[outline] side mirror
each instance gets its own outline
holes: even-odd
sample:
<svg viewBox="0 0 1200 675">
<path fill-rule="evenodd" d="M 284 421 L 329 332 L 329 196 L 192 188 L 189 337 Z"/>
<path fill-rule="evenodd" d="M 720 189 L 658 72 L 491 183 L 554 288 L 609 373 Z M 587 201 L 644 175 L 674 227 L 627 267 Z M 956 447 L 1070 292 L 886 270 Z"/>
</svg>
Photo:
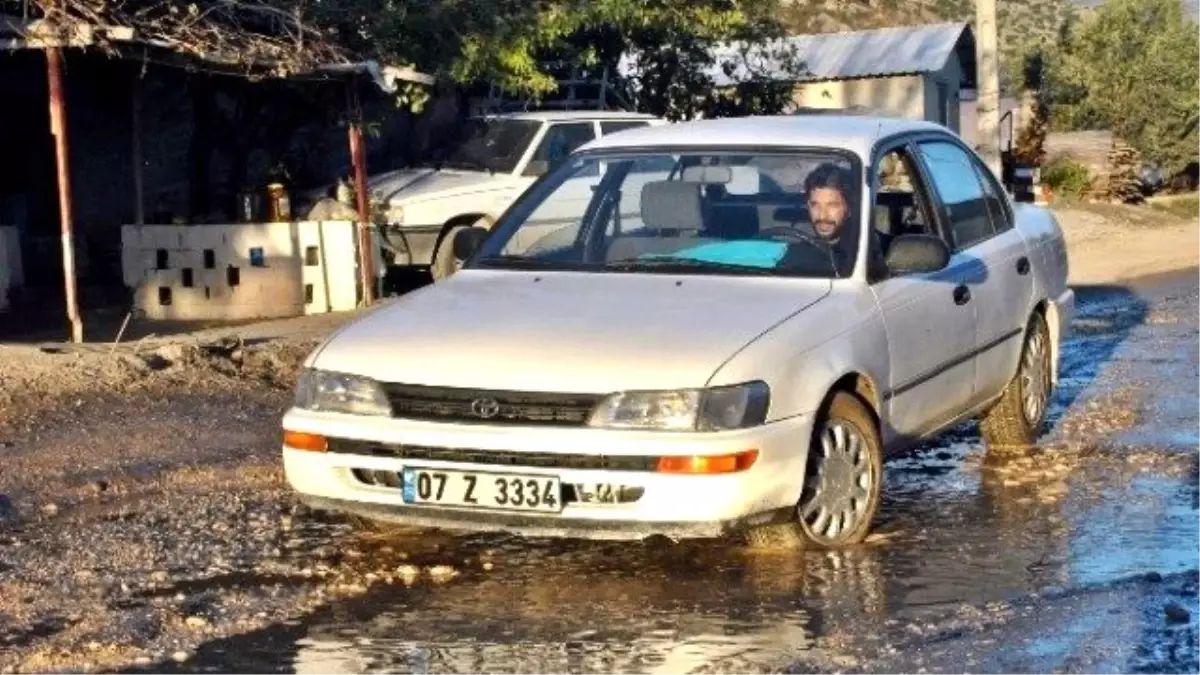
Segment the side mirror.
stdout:
<svg viewBox="0 0 1200 675">
<path fill-rule="evenodd" d="M 906 274 L 934 272 L 944 268 L 949 264 L 950 252 L 945 242 L 939 237 L 920 234 L 900 235 L 891 241 L 887 251 L 885 262 L 890 275 L 897 276 Z"/>
<path fill-rule="evenodd" d="M 474 256 L 490 232 L 482 227 L 470 226 L 457 232 L 452 243 L 455 258 L 465 261 Z"/>
</svg>

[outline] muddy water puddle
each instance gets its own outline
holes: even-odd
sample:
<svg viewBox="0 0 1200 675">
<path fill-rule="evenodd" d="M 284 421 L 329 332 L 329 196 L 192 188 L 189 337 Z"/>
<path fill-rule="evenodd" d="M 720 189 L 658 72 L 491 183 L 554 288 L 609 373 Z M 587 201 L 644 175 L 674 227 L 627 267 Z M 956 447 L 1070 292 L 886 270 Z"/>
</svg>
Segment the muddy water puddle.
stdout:
<svg viewBox="0 0 1200 675">
<path fill-rule="evenodd" d="M 1194 479 L 1130 476 L 1107 462 L 1086 462 L 1065 471 L 1052 451 L 1009 460 L 985 460 L 978 444 L 963 442 L 924 450 L 887 466 L 889 489 L 873 544 L 839 553 L 755 551 L 733 542 L 637 544 L 541 541 L 489 536 L 417 542 L 401 538 L 364 540 L 362 547 L 373 566 L 446 564 L 459 574 L 441 582 L 422 577 L 410 587 L 375 585 L 363 597 L 339 603 L 298 623 L 205 645 L 183 669 L 231 668 L 272 672 L 708 672 L 773 670 L 799 662 L 839 663 L 839 643 L 885 647 L 883 633 L 904 625 L 921 626 L 964 611 L 1035 594 L 1106 583 L 1149 572 L 1168 574 L 1197 569 L 1197 492 Z"/>
<path fill-rule="evenodd" d="M 187 664 L 157 664 L 156 670 L 232 670 L 270 672 L 742 672 L 801 668 L 856 668 L 856 654 L 893 651 L 897 635 L 923 635 L 948 617 L 968 616 L 983 624 L 1004 614 L 1007 601 L 1070 596 L 1067 591 L 1123 584 L 1148 573 L 1194 575 L 1200 564 L 1196 447 L 1196 333 L 1163 321 L 1146 324 L 1150 303 L 1161 314 L 1196 320 L 1195 277 L 1168 282 L 1168 295 L 1108 287 L 1080 289 L 1080 328 L 1063 356 L 1063 376 L 1045 445 L 1030 453 L 988 459 L 970 425 L 887 465 L 884 503 L 873 544 L 837 553 L 756 552 L 733 542 L 638 544 L 527 541 L 496 536 L 364 544 L 375 567 L 441 564 L 459 572 L 440 581 L 422 576 L 410 586 L 375 584 L 360 598 L 343 601 L 293 623 L 204 645 Z M 1028 630 L 1060 636 L 1009 649 L 1001 639 L 993 669 L 1016 668 L 1007 658 L 1017 653 L 1058 668 L 1057 652 L 1078 652 L 1082 636 L 1098 631 L 1064 604 L 1052 606 L 1060 623 Z M 1121 426 L 1105 443 L 1062 437 L 1088 427 L 1060 423 L 1081 411 Z M 1125 387 L 1139 396 L 1138 411 L 1114 408 L 1130 404 L 1111 394 Z M 1146 619 L 1131 619 L 1129 641 L 1138 642 Z M 960 659 L 949 661 L 954 671 L 983 667 Z M 1102 665 L 1119 670 L 1132 662 L 1123 655 Z M 1111 375 L 1114 362 L 1138 376 Z M 1157 622 L 1163 606 L 1143 603 Z M 1195 612 L 1182 629 L 1194 632 Z M 1117 617 L 1121 605 L 1104 609 Z M 1183 605 L 1197 607 L 1190 594 Z"/>
</svg>

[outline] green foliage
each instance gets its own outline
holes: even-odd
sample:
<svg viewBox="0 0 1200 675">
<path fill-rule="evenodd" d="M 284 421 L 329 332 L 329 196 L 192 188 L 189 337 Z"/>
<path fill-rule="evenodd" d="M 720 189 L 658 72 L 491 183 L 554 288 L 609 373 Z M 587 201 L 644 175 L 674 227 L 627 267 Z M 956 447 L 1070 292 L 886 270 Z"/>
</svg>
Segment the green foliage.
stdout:
<svg viewBox="0 0 1200 675">
<path fill-rule="evenodd" d="M 742 41 L 758 47 L 781 35 L 776 0 L 344 0 L 331 2 L 316 5 L 317 21 L 336 30 L 340 40 L 357 53 L 391 63 L 411 63 L 428 72 L 435 72 L 461 83 L 493 82 L 509 91 L 538 96 L 554 92 L 557 76 L 546 64 L 557 62 L 567 66 L 614 69 L 623 55 L 633 55 L 634 72 L 626 86 L 638 94 L 640 108 L 676 119 L 701 114 L 726 114 L 732 112 L 778 112 L 790 89 L 747 72 L 746 83 L 726 92 L 716 92 L 706 71 L 716 64 L 711 48 L 726 41 Z"/>
<path fill-rule="evenodd" d="M 1046 77 L 1044 92 L 1050 105 L 1052 122 L 1057 129 L 1108 129 L 1135 148 L 1147 160 L 1161 165 L 1170 174 L 1197 157 L 1197 126 L 1200 121 L 1200 84 L 1195 66 L 1200 58 L 1200 39 L 1196 24 L 1185 16 L 1179 0 L 1109 0 L 1078 26 L 1060 46 L 1045 49 Z"/>
<path fill-rule="evenodd" d="M 1070 158 L 1059 158 L 1046 165 L 1041 171 L 1040 182 L 1049 187 L 1058 195 L 1071 198 L 1082 198 L 1091 189 L 1092 179 L 1086 166 Z"/>
</svg>

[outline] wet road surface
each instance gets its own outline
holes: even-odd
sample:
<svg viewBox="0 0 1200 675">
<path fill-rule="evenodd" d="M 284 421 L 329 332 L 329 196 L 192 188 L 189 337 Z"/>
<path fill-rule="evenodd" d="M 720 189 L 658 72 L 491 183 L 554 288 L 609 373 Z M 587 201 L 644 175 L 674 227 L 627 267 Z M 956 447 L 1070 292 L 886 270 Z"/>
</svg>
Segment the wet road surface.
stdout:
<svg viewBox="0 0 1200 675">
<path fill-rule="evenodd" d="M 867 546 L 839 553 L 754 551 L 732 543 L 645 544 L 531 541 L 495 536 L 411 540 L 364 538 L 359 547 L 377 564 L 450 564 L 459 573 L 453 579 L 372 587 L 367 595 L 335 604 L 297 622 L 207 643 L 185 664 L 157 663 L 151 671 L 360 672 L 641 672 L 855 671 L 1196 672 L 1198 600 L 1197 381 L 1197 287 L 1195 271 L 1116 287 L 1078 288 L 1079 314 L 1067 349 L 1051 427 L 1038 450 L 1021 455 L 987 459 L 970 424 L 889 464 L 877 534 Z"/>
</svg>

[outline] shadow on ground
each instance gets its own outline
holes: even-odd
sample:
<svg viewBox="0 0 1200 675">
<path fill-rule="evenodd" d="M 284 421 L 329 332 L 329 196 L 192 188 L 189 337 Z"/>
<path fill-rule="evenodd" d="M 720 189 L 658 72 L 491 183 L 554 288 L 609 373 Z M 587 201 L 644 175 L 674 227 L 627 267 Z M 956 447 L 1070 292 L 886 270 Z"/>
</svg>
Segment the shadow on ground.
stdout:
<svg viewBox="0 0 1200 675">
<path fill-rule="evenodd" d="M 84 329 L 85 342 L 110 343 L 120 337 L 122 343 L 151 337 L 166 338 L 208 329 L 223 328 L 234 329 L 258 323 L 254 320 L 232 321 L 163 321 L 146 319 L 131 315 L 132 306 L 129 291 L 122 287 L 93 287 L 80 289 L 79 301 Z M 23 289 L 14 299 L 7 313 L 16 320 L 0 322 L 0 343 L 46 345 L 53 346 L 69 342 L 70 330 L 61 289 L 57 288 Z M 429 284 L 431 280 L 427 271 L 393 267 L 383 283 L 384 296 L 402 295 Z M 130 318 L 126 325 L 127 314 Z"/>
<path fill-rule="evenodd" d="M 1093 382 L 1097 376 L 1113 358 L 1114 354 L 1127 339 L 1132 331 L 1146 322 L 1150 306 L 1134 287 L 1122 285 L 1086 285 L 1075 287 L 1077 308 L 1076 315 L 1062 349 L 1059 371 L 1060 376 L 1055 409 L 1051 411 L 1051 425 L 1055 422 Z"/>
</svg>

